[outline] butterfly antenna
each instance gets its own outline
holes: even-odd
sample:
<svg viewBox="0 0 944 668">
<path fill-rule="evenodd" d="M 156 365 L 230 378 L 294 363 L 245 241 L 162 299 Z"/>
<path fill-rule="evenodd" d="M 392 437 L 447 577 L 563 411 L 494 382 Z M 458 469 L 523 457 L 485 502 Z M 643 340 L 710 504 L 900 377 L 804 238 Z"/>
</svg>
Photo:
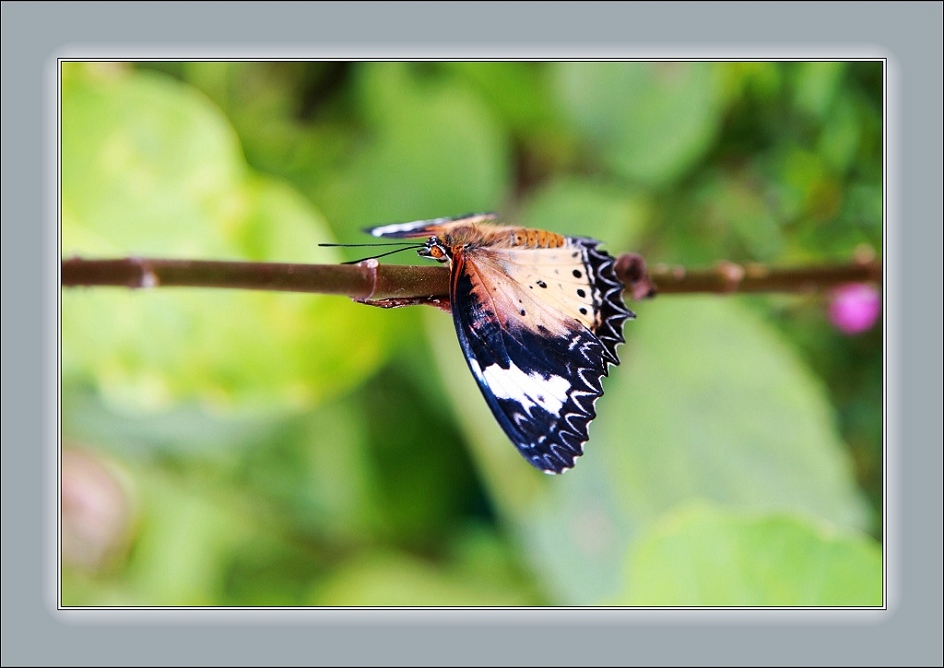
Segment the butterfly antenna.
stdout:
<svg viewBox="0 0 944 668">
<path fill-rule="evenodd" d="M 319 247 L 379 247 L 402 246 L 402 247 L 377 255 L 367 257 L 351 261 L 343 262 L 340 264 L 356 264 L 366 260 L 380 258 L 406 250 L 423 248 L 423 244 L 418 244 L 412 241 L 410 242 L 394 242 L 372 243 L 349 244 L 337 243 L 326 243 L 318 244 Z"/>
<path fill-rule="evenodd" d="M 321 243 L 317 245 L 320 247 L 366 247 L 389 246 L 397 245 L 410 246 L 416 246 L 415 242 L 386 242 L 384 243 L 366 243 L 354 244 L 332 243 Z"/>
</svg>

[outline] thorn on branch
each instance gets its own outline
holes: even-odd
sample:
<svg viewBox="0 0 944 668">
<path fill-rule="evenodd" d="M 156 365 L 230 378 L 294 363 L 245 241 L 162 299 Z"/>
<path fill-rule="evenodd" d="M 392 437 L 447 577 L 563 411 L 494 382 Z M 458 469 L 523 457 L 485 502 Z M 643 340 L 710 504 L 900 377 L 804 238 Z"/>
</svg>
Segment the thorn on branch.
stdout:
<svg viewBox="0 0 944 668">
<path fill-rule="evenodd" d="M 716 266 L 718 274 L 723 282 L 722 288 L 724 292 L 732 293 L 737 291 L 745 276 L 746 272 L 742 266 L 728 261 L 721 261 Z"/>
</svg>

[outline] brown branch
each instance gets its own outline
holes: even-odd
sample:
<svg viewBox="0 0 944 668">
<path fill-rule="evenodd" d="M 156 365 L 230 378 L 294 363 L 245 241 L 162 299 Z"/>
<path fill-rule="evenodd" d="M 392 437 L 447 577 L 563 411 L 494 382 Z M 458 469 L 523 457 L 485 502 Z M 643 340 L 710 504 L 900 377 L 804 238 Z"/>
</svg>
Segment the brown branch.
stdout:
<svg viewBox="0 0 944 668">
<path fill-rule="evenodd" d="M 130 288 L 185 287 L 223 288 L 303 292 L 345 295 L 357 299 L 380 299 L 448 295 L 448 273 L 443 267 L 383 265 L 374 260 L 355 264 L 326 265 L 142 258 L 95 260 L 72 258 L 62 261 L 62 287 L 93 286 L 122 286 Z"/>
<path fill-rule="evenodd" d="M 849 283 L 882 283 L 882 263 L 870 250 L 859 250 L 852 262 L 841 264 L 776 268 L 756 263 L 742 265 L 729 262 L 719 262 L 713 269 L 687 270 L 683 267 L 660 264 L 648 270 L 641 256 L 629 253 L 621 255 L 617 261 L 617 271 L 631 296 L 637 300 L 657 294 L 708 293 L 720 294 L 773 292 L 812 293 L 824 292 L 839 285 Z"/>
<path fill-rule="evenodd" d="M 135 258 L 96 260 L 73 258 L 62 260 L 61 286 L 66 287 L 89 286 L 122 286 L 130 288 L 176 287 L 201 287 L 303 292 L 346 295 L 354 299 L 375 301 L 444 298 L 448 295 L 448 270 L 442 266 L 383 265 L 372 259 L 355 265 L 323 265 Z M 649 270 L 640 255 L 629 253 L 618 256 L 616 268 L 629 296 L 637 300 L 661 294 L 759 292 L 822 292 L 841 284 L 853 282 L 882 282 L 882 265 L 880 260 L 864 255 L 847 264 L 783 268 L 773 268 L 756 264 L 740 265 L 723 261 L 711 269 L 694 271 L 661 265 Z"/>
</svg>

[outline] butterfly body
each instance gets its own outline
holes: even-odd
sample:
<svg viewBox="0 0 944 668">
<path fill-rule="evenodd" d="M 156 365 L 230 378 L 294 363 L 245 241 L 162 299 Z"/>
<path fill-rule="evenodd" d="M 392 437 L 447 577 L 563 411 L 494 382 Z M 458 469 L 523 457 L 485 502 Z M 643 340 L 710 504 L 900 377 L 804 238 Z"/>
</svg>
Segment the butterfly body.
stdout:
<svg viewBox="0 0 944 668">
<path fill-rule="evenodd" d="M 534 229 L 490 224 L 496 217 L 490 213 L 382 226 L 368 231 L 376 237 L 428 239 L 417 253 L 450 265 L 450 306 L 459 340 L 469 366 L 493 414 L 522 455 L 537 468 L 548 473 L 560 473 L 572 467 L 589 437 L 589 423 L 595 416 L 595 401 L 603 394 L 602 381 L 610 365 L 620 364 L 615 348 L 623 341 L 622 324 L 635 315 L 622 304 L 622 286 L 614 271 L 614 259 L 599 248 L 595 240 Z"/>
</svg>

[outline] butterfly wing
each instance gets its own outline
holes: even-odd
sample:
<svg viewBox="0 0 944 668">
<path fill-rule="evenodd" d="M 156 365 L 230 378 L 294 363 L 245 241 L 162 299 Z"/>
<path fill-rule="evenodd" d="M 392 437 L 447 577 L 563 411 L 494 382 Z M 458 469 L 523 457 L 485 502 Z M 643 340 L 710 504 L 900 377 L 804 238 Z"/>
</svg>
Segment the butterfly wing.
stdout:
<svg viewBox="0 0 944 668">
<path fill-rule="evenodd" d="M 446 217 L 434 219 L 391 224 L 370 228 L 365 231 L 375 237 L 394 238 L 418 238 L 441 234 L 444 228 L 456 225 L 493 222 L 497 219 L 497 214 L 491 213 L 475 213 L 454 217 Z"/>
<path fill-rule="evenodd" d="M 597 241 L 570 237 L 565 248 L 482 248 L 454 254 L 451 288 L 452 310 L 458 337 L 469 366 L 493 414 L 523 456 L 535 467 L 547 473 L 560 473 L 572 467 L 589 436 L 589 423 L 595 416 L 595 401 L 603 394 L 602 381 L 610 364 L 619 364 L 615 347 L 623 341 L 622 322 L 635 316 L 625 308 L 621 297 L 622 287 L 613 270 L 614 258 L 597 248 Z"/>
</svg>

